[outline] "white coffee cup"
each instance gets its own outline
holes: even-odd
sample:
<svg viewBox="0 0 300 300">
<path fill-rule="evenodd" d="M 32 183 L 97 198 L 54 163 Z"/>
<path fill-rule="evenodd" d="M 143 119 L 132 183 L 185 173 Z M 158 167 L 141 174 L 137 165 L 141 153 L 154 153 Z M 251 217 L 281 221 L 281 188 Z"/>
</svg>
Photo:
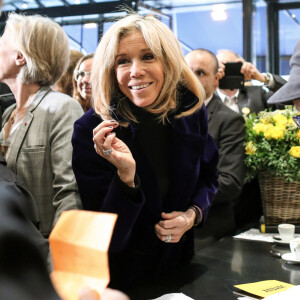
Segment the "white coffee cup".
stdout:
<svg viewBox="0 0 300 300">
<path fill-rule="evenodd" d="M 300 237 L 292 239 L 290 241 L 290 246 L 291 252 L 295 255 L 296 259 L 299 259 L 300 261 Z"/>
<path fill-rule="evenodd" d="M 295 225 L 291 224 L 279 224 L 278 227 L 279 234 L 282 241 L 284 242 L 288 242 L 294 237 L 295 229 Z"/>
</svg>

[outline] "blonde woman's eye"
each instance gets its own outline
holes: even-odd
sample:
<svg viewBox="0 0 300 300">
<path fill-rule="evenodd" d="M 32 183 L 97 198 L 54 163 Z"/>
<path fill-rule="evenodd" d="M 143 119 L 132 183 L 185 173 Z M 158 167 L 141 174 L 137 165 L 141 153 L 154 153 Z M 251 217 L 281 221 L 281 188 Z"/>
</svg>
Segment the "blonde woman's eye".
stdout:
<svg viewBox="0 0 300 300">
<path fill-rule="evenodd" d="M 155 54 L 149 53 L 151 54 L 147 54 L 143 55 L 143 59 L 146 60 L 151 60 L 155 58 L 154 55 Z"/>
<path fill-rule="evenodd" d="M 128 61 L 127 59 L 123 58 L 124 59 L 119 59 L 117 62 L 118 65 L 126 64 Z"/>
</svg>

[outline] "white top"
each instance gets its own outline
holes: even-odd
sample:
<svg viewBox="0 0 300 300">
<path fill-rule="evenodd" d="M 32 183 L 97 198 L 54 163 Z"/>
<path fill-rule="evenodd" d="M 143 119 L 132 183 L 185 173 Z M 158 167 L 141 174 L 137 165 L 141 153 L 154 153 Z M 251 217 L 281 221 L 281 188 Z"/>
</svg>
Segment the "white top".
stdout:
<svg viewBox="0 0 300 300">
<path fill-rule="evenodd" d="M 217 92 L 223 103 L 230 108 L 236 112 L 239 113 L 239 108 L 237 103 L 237 99 L 236 101 L 230 101 L 233 100 L 234 98 L 238 99 L 239 91 L 239 90 L 231 97 L 230 97 L 226 95 L 219 89 L 217 89 Z M 227 104 L 225 100 L 226 99 L 228 99 L 229 100 Z"/>
</svg>

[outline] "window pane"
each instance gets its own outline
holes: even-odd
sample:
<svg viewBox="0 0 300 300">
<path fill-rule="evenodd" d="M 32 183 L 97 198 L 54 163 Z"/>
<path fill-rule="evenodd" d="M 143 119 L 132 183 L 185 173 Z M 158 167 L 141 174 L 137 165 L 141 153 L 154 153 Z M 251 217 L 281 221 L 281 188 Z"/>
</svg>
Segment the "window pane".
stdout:
<svg viewBox="0 0 300 300">
<path fill-rule="evenodd" d="M 94 52 L 95 52 L 97 46 L 98 40 L 98 28 L 96 24 L 92 23 L 88 23 L 84 25 L 79 24 L 75 25 L 67 25 L 63 26 L 64 31 L 66 32 L 69 38 L 70 42 L 70 47 L 77 50 L 82 52 L 84 54 L 88 54 Z"/>
<path fill-rule="evenodd" d="M 83 38 L 82 45 L 83 49 L 87 54 L 95 52 L 96 49 L 98 44 L 98 28 L 95 22 L 93 27 L 91 23 L 83 26 Z"/>
<path fill-rule="evenodd" d="M 174 13 L 174 31 L 177 33 L 178 39 L 182 42 L 183 46 L 184 54 L 193 49 L 200 48 L 205 48 L 215 53 L 219 49 L 230 49 L 242 56 L 243 54 L 243 36 L 242 13 L 242 3 L 237 3 L 233 4 L 223 4 L 225 7 L 226 19 L 221 20 L 217 20 L 212 13 L 215 6 L 211 5 L 203 5 L 196 8 L 194 7 L 189 9 L 189 11 Z"/>
<path fill-rule="evenodd" d="M 289 62 L 290 58 L 294 51 L 294 48 L 300 36 L 300 30 L 299 26 L 300 16 L 300 9 L 295 9 L 291 10 L 285 10 L 279 11 L 279 40 L 280 62 L 280 75 L 288 75 L 290 71 Z"/>
<path fill-rule="evenodd" d="M 253 63 L 257 68 L 261 72 L 266 72 L 267 70 L 267 41 L 267 7 L 265 1 L 259 1 L 255 3 L 254 11 L 253 24 L 253 33 L 252 38 L 253 36 L 252 51 Z"/>
</svg>

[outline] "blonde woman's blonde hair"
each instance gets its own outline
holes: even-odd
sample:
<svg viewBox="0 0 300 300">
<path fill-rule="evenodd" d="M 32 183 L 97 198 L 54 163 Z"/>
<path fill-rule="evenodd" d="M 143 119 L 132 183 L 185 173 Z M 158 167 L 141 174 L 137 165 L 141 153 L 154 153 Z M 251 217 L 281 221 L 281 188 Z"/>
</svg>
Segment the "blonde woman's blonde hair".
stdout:
<svg viewBox="0 0 300 300">
<path fill-rule="evenodd" d="M 177 118 L 191 114 L 201 107 L 205 97 L 205 93 L 201 84 L 185 62 L 179 43 L 177 39 L 169 28 L 153 16 L 143 16 L 133 13 L 118 20 L 103 36 L 96 50 L 93 63 L 91 80 L 95 110 L 104 120 L 112 118 L 111 101 L 116 96 L 118 100 L 117 105 L 117 113 L 127 120 L 136 121 L 127 102 L 122 100 L 125 96 L 121 95 L 116 78 L 114 69 L 116 57 L 120 40 L 129 34 L 135 31 L 141 31 L 146 43 L 153 53 L 156 58 L 162 65 L 165 74 L 163 87 L 157 99 L 150 105 L 145 108 L 150 112 L 156 114 L 162 121 L 166 121 L 168 112 L 176 109 L 177 105 L 177 87 L 182 84 L 199 98 L 199 102 L 189 110 L 182 113 L 176 116 Z"/>
<path fill-rule="evenodd" d="M 14 13 L 10 13 L 7 21 L 5 30 L 9 30 L 12 34 L 11 38 L 15 40 L 17 46 L 16 50 L 22 53 L 26 60 L 26 64 L 22 68 L 17 77 L 24 83 L 30 84 L 35 83 L 44 86 L 49 86 L 54 84 L 67 69 L 69 62 L 69 43 L 67 35 L 64 32 L 60 25 L 48 18 L 37 15 L 27 16 Z"/>
</svg>

